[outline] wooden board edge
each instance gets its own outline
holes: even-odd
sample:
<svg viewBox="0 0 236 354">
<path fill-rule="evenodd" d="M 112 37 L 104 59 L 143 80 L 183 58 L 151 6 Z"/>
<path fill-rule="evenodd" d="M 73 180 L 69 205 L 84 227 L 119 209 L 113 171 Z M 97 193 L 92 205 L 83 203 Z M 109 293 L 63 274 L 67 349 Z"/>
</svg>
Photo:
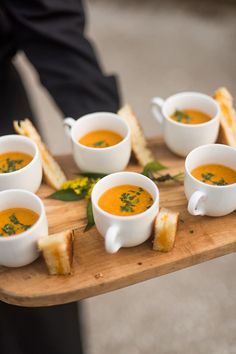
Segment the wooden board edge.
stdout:
<svg viewBox="0 0 236 354">
<path fill-rule="evenodd" d="M 236 241 L 215 249 L 205 250 L 205 252 L 183 258 L 161 266 L 157 268 L 154 267 L 129 276 L 105 283 L 103 282 L 103 278 L 99 278 L 96 286 L 72 291 L 71 293 L 46 295 L 45 297 L 40 296 L 30 297 L 25 297 L 23 298 L 11 293 L 5 292 L 0 289 L 0 300 L 9 304 L 18 306 L 29 307 L 44 307 L 69 303 L 78 301 L 95 296 L 100 295 L 148 280 L 196 265 L 229 254 L 236 252 Z M 117 283 L 119 280 L 119 285 L 117 288 Z"/>
</svg>

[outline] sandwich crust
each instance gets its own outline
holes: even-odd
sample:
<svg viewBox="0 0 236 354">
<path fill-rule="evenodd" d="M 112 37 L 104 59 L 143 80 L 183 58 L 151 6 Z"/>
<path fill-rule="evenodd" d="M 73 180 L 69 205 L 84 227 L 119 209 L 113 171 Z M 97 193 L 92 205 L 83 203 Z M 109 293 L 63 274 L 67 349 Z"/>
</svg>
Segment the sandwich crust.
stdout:
<svg viewBox="0 0 236 354">
<path fill-rule="evenodd" d="M 141 166 L 145 166 L 148 163 L 155 160 L 155 159 L 150 149 L 148 148 L 146 140 L 142 129 L 135 114 L 134 113 L 131 108 L 130 105 L 127 104 L 121 108 L 118 112 L 118 116 L 119 114 L 126 122 L 130 128 L 131 132 L 132 149 L 135 156 L 137 160 Z"/>
<path fill-rule="evenodd" d="M 18 121 L 14 121 L 13 124 L 15 131 L 19 134 L 31 138 L 37 145 L 39 149 L 41 157 L 43 168 L 45 182 L 53 188 L 57 190 L 60 189 L 61 185 L 66 181 L 66 177 L 64 173 L 59 165 L 53 157 L 46 146 L 43 142 L 39 134 L 29 119 Z"/>
<path fill-rule="evenodd" d="M 229 145 L 233 147 L 236 147 L 236 116 L 235 111 L 233 107 L 233 99 L 230 93 L 226 88 L 222 87 L 215 92 L 214 96 L 215 100 L 219 103 L 221 110 L 220 127 L 220 131 L 218 139 L 218 142 Z"/>
</svg>

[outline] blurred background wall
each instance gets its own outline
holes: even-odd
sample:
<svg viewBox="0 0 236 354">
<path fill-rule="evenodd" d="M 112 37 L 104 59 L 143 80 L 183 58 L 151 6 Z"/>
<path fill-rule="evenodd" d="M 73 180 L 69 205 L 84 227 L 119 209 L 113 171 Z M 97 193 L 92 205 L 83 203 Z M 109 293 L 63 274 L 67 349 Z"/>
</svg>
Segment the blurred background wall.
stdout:
<svg viewBox="0 0 236 354">
<path fill-rule="evenodd" d="M 97 50 L 104 68 L 107 72 L 116 72 L 119 78 L 123 101 L 131 103 L 138 115 L 147 135 L 155 135 L 159 133 L 159 128 L 152 118 L 150 112 L 150 98 L 156 95 L 165 97 L 176 92 L 184 90 L 197 90 L 211 94 L 219 85 L 226 85 L 236 97 L 236 88 L 234 84 L 236 77 L 235 57 L 236 41 L 236 27 L 235 23 L 236 7 L 236 2 L 227 0 L 215 1 L 204 0 L 200 1 L 187 0 L 90 0 L 86 2 L 88 19 L 87 32 L 89 37 L 95 42 Z M 45 137 L 53 151 L 57 154 L 68 150 L 68 144 L 63 143 L 60 113 L 44 89 L 39 86 L 37 77 L 21 53 L 15 61 L 26 79 L 26 86 L 33 102 L 34 109 L 42 124 Z M 49 133 L 51 125 L 57 125 L 57 135 L 52 138 Z"/>
<path fill-rule="evenodd" d="M 178 91 L 187 90 L 196 90 L 210 94 L 219 86 L 226 85 L 236 98 L 236 67 L 235 63 L 236 43 L 236 5 L 235 1 L 224 1 L 136 0 L 90 0 L 86 3 L 88 12 L 87 34 L 95 43 L 103 65 L 108 73 L 114 72 L 118 74 L 124 103 L 129 102 L 137 113 L 147 135 L 157 135 L 161 131 L 150 115 L 150 97 L 157 95 L 165 97 Z M 235 255 L 230 255 L 222 258 L 137 285 L 83 301 L 86 345 L 88 354 L 154 354 L 236 354 L 236 308 Z M 69 146 L 64 137 L 61 122 L 61 114 L 46 91 L 40 86 L 37 75 L 21 53 L 16 59 L 16 63 L 23 76 L 36 113 L 40 120 L 43 134 L 54 153 L 69 152 Z"/>
</svg>

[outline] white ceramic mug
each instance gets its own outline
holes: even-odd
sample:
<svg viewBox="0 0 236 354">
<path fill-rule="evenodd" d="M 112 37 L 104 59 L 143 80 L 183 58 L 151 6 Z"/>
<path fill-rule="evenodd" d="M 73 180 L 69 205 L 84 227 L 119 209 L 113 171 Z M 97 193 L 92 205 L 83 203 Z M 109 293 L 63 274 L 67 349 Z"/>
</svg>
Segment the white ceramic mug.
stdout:
<svg viewBox="0 0 236 354">
<path fill-rule="evenodd" d="M 153 115 L 163 128 L 164 139 L 169 149 L 178 155 L 185 157 L 190 151 L 199 146 L 206 144 L 214 143 L 218 136 L 220 120 L 220 109 L 218 103 L 211 97 L 202 93 L 192 92 L 182 92 L 169 97 L 165 100 L 159 97 L 153 98 L 151 102 Z M 186 109 L 198 110 L 210 116 L 211 120 L 207 122 L 199 124 L 184 124 L 171 119 L 170 116 L 177 110 L 183 110 Z"/>
<path fill-rule="evenodd" d="M 39 216 L 39 218 L 34 225 L 27 230 L 20 234 L 6 237 L 0 237 L 0 265 L 11 267 L 20 267 L 29 264 L 35 260 L 39 255 L 37 248 L 37 242 L 40 237 L 48 235 L 48 225 L 44 205 L 40 198 L 34 194 L 25 190 L 16 189 L 13 189 L 0 192 L 0 211 L 12 208 L 26 208 L 36 212 Z"/>
<path fill-rule="evenodd" d="M 30 138 L 22 136 L 14 135 L 7 135 L 0 137 L 0 154 L 11 152 L 20 152 L 28 154 L 34 157 L 29 164 L 22 168 L 16 171 L 8 173 L 0 173 L 0 191 L 17 188 L 27 190 L 34 193 L 39 189 L 42 179 L 42 165 L 40 156 L 38 148 L 36 144 Z"/>
<path fill-rule="evenodd" d="M 188 200 L 188 210 L 190 214 L 195 215 L 222 216 L 233 212 L 236 208 L 236 183 L 223 186 L 211 185 L 204 183 L 192 176 L 191 171 L 197 167 L 206 164 L 221 164 L 236 170 L 236 148 L 233 148 L 226 145 L 218 144 L 209 144 L 197 148 L 190 152 L 185 161 L 185 177 L 184 184 L 185 194 Z"/>
<path fill-rule="evenodd" d="M 73 147 L 73 154 L 75 162 L 81 171 L 101 173 L 107 174 L 122 171 L 128 164 L 131 153 L 131 137 L 130 130 L 126 122 L 120 117 L 117 114 L 105 112 L 99 112 L 86 115 L 76 120 L 72 118 L 66 118 L 64 121 L 66 131 L 70 130 L 69 135 L 72 141 Z M 79 139 L 86 134 L 95 130 L 111 130 L 119 134 L 123 137 L 123 140 L 117 144 L 106 148 L 94 148 L 85 146 L 79 143 Z"/>
<path fill-rule="evenodd" d="M 99 232 L 105 239 L 105 247 L 107 252 L 111 253 L 115 253 L 122 247 L 132 247 L 141 244 L 149 238 L 151 234 L 154 220 L 159 210 L 159 191 L 155 183 L 148 178 L 138 173 L 132 172 L 121 172 L 112 174 L 101 179 L 95 186 L 92 192 L 91 198 L 92 198 L 93 213 L 96 226 Z M 153 205 L 147 210 L 142 213 L 130 216 L 121 216 L 110 214 L 99 207 L 98 203 L 99 199 L 104 192 L 112 187 L 125 184 L 138 186 L 149 192 L 153 198 Z"/>
</svg>

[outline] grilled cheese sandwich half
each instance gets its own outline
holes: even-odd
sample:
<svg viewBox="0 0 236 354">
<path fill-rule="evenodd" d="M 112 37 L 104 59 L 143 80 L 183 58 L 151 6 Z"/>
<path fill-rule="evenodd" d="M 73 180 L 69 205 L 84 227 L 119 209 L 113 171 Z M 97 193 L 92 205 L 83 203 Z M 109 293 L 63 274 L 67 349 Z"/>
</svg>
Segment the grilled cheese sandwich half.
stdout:
<svg viewBox="0 0 236 354">
<path fill-rule="evenodd" d="M 167 252 L 172 250 L 174 246 L 177 229 L 178 220 L 179 216 L 179 213 L 171 211 L 170 209 L 165 208 L 161 208 L 157 217 L 155 221 L 154 228 L 154 234 L 153 249 L 159 251 L 163 252 Z"/>
<path fill-rule="evenodd" d="M 122 117 L 126 122 L 130 128 L 131 132 L 131 136 L 132 148 L 134 154 L 137 160 L 141 166 L 145 166 L 148 163 L 155 160 L 155 159 L 150 149 L 148 148 L 146 139 L 145 138 L 143 131 L 140 125 L 136 116 L 129 105 L 127 104 L 118 111 L 118 115 Z"/>
<path fill-rule="evenodd" d="M 73 250 L 74 232 L 69 230 L 63 232 L 54 234 L 40 238 L 38 242 L 38 248 L 42 253 L 50 275 L 66 275 L 71 274 L 72 265 L 73 261 Z"/>
<path fill-rule="evenodd" d="M 30 138 L 37 144 L 40 154 L 42 162 L 45 182 L 53 188 L 57 190 L 60 189 L 61 185 L 66 181 L 66 177 L 64 173 L 59 165 L 53 157 L 46 146 L 43 142 L 39 134 L 29 119 L 18 121 L 14 121 L 13 123 L 15 131 L 19 134 Z"/>
<path fill-rule="evenodd" d="M 235 111 L 233 107 L 233 99 L 230 93 L 226 88 L 222 87 L 217 90 L 214 95 L 215 100 L 219 103 L 221 111 L 220 128 L 219 139 L 217 140 L 221 143 L 229 145 L 233 147 L 236 147 L 236 116 Z"/>
</svg>

